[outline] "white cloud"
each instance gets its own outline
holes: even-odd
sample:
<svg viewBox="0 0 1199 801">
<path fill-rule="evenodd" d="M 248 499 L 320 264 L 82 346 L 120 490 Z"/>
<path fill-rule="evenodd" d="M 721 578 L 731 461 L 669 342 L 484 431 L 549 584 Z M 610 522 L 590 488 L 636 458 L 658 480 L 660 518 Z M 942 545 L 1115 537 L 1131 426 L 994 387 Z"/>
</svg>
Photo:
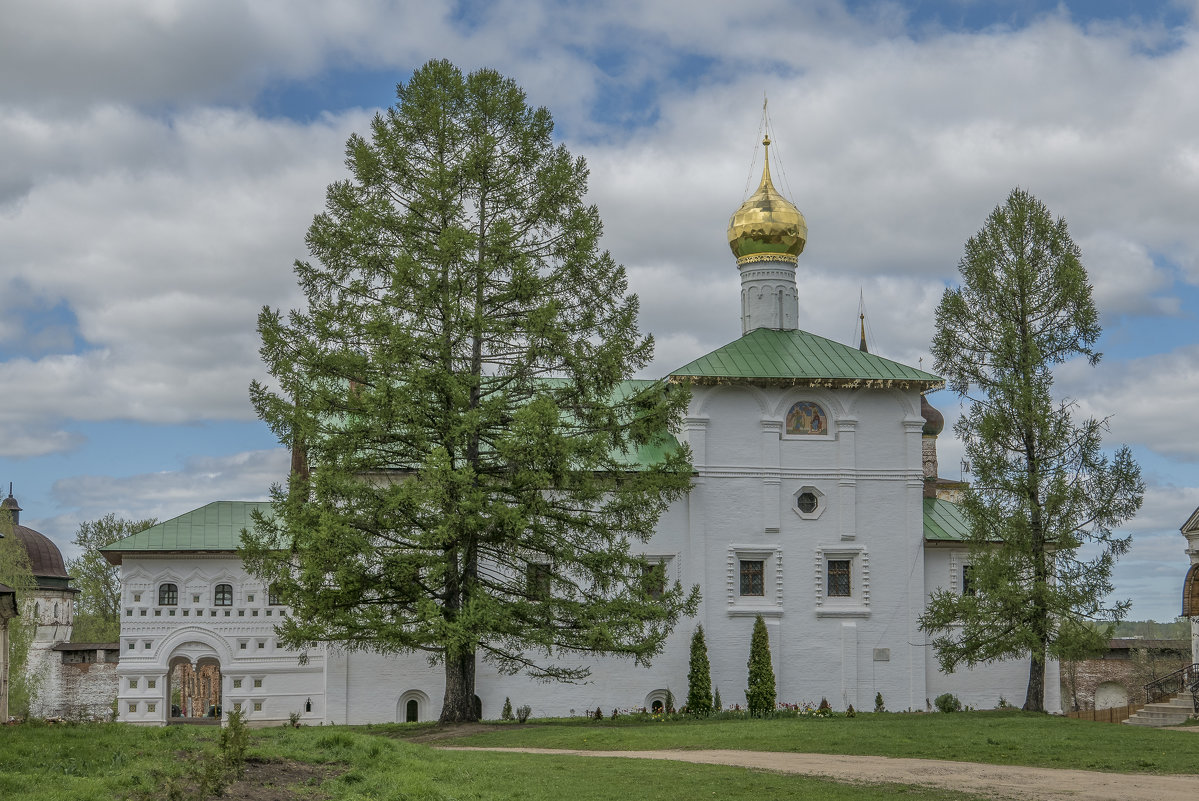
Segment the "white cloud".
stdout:
<svg viewBox="0 0 1199 801">
<path fill-rule="evenodd" d="M 42 426 L 32 427 L 22 424 L 17 425 L 0 423 L 0 456 L 21 459 L 71 451 L 83 444 L 85 437 L 77 432 L 70 432 Z"/>
<path fill-rule="evenodd" d="M 351 113 L 303 126 L 284 121 L 264 121 L 244 112 L 200 111 L 174 118 L 169 125 L 127 109 L 97 108 L 86 117 L 88 136 L 68 127 L 49 127 L 14 140 L 14 150 L 62 154 L 61 174 L 41 175 L 37 156 L 28 159 L 32 190 L 0 220 L 0 235 L 7 245 L 1 275 L 9 286 L 28 287 L 39 296 L 64 303 L 73 312 L 85 350 L 11 359 L 0 364 L 0 380 L 23 389 L 0 407 L 0 420 L 15 423 L 67 417 L 85 420 L 124 419 L 164 422 L 254 417 L 247 400 L 248 381 L 263 373 L 257 357 L 256 316 L 262 305 L 291 307 L 299 301 L 289 264 L 304 255 L 303 234 L 313 214 L 322 208 L 324 186 L 341 175 L 343 142 L 353 128 L 364 128 L 366 116 Z M 70 165 L 85 138 L 97 161 L 75 169 Z"/>
<path fill-rule="evenodd" d="M 271 486 L 283 480 L 290 466 L 290 455 L 284 448 L 244 452 L 227 456 L 190 458 L 180 469 L 124 476 L 98 475 L 80 475 L 60 479 L 54 482 L 52 492 L 57 507 L 66 510 L 56 516 L 44 518 L 23 518 L 22 522 L 54 539 L 67 559 L 76 554 L 70 542 L 81 521 L 96 519 L 110 512 L 127 519 L 169 519 L 216 500 L 266 500 Z"/>
<path fill-rule="evenodd" d="M 1189 434 L 1193 428 L 1194 399 L 1199 396 L 1199 344 L 1190 344 L 1166 353 L 1122 361 L 1103 361 L 1098 368 L 1091 368 L 1080 361 L 1066 364 L 1058 371 L 1058 385 L 1063 395 L 1078 398 L 1080 414 L 1099 418 L 1110 417 L 1110 441 L 1142 445 L 1163 456 L 1190 461 L 1199 461 L 1199 439 Z"/>
</svg>

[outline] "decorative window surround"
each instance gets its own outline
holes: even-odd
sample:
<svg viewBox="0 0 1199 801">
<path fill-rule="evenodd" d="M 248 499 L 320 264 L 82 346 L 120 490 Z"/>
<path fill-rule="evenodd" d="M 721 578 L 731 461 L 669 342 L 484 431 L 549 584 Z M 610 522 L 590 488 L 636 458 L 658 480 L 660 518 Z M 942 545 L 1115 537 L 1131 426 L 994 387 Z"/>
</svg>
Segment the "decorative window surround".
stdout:
<svg viewBox="0 0 1199 801">
<path fill-rule="evenodd" d="M 783 613 L 783 564 L 781 547 L 776 544 L 734 544 L 729 546 L 727 558 L 726 583 L 729 616 L 749 616 L 780 617 Z M 763 596 L 744 596 L 740 595 L 741 583 L 740 568 L 742 560 L 763 561 Z"/>
<path fill-rule="evenodd" d="M 962 551 L 954 551 L 950 553 L 949 566 L 948 589 L 955 594 L 960 595 L 962 591 L 962 568 L 969 563 L 969 553 Z"/>
<path fill-rule="evenodd" d="M 791 502 L 792 511 L 803 520 L 816 520 L 823 514 L 828 505 L 825 494 L 815 486 L 805 485 L 796 490 L 792 495 Z M 801 507 L 801 499 L 810 503 L 811 498 L 815 498 L 815 506 L 808 511 Z"/>
<path fill-rule="evenodd" d="M 816 593 L 816 617 L 866 618 L 870 616 L 870 578 L 868 554 L 864 546 L 842 545 L 818 547 L 814 553 L 814 585 Z M 826 593 L 827 568 L 829 560 L 848 560 L 850 564 L 850 583 L 851 595 L 847 597 L 829 597 Z"/>
</svg>

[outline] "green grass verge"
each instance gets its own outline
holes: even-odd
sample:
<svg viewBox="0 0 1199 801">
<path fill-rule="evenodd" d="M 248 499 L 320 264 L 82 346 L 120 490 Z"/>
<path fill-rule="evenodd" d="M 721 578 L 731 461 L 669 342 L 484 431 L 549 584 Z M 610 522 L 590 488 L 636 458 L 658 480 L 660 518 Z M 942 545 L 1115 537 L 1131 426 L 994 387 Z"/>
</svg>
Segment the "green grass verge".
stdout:
<svg viewBox="0 0 1199 801">
<path fill-rule="evenodd" d="M 1134 773 L 1199 773 L 1199 734 L 1092 722 L 1014 711 L 990 711 L 947 714 L 860 714 L 856 717 L 650 722 L 639 722 L 633 717 L 603 722 L 575 719 L 508 726 L 499 730 L 453 740 L 454 745 L 560 748 L 603 750 L 719 749 L 877 755 Z"/>
<path fill-rule="evenodd" d="M 635 760 L 599 760 L 581 757 L 441 752 L 362 730 L 341 727 L 278 728 L 250 732 L 251 758 L 337 764 L 340 775 L 315 786 L 287 789 L 287 797 L 303 799 L 316 791 L 331 799 L 420 799 L 424 801 L 495 799 L 519 801 L 605 801 L 623 797 L 659 801 L 675 801 L 679 798 L 759 801 L 778 798 L 841 801 L 864 801 L 884 795 L 931 801 L 976 800 L 978 796 L 898 785 L 862 786 L 727 767 Z M 187 754 L 215 753 L 215 730 L 176 726 L 163 729 L 138 728 L 121 724 L 0 727 L 0 797 L 6 801 L 62 801 L 156 797 L 165 777 L 178 776 L 185 768 Z"/>
</svg>

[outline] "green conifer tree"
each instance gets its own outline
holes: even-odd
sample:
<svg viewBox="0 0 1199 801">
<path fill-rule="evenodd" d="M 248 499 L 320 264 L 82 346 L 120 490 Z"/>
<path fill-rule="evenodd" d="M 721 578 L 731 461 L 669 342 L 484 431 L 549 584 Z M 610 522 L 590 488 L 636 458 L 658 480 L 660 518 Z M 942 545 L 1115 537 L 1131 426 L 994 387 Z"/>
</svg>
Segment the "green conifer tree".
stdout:
<svg viewBox="0 0 1199 801">
<path fill-rule="evenodd" d="M 37 585 L 33 575 L 28 554 L 13 532 L 12 518 L 8 510 L 0 508 L 0 582 L 15 591 L 19 615 L 9 620 L 9 652 L 8 656 L 9 682 L 8 712 L 11 717 L 26 718 L 39 691 L 42 677 L 37 671 L 30 669 L 29 656 L 36 632 L 34 617 L 35 602 L 30 598 Z"/>
<path fill-rule="evenodd" d="M 1075 358 L 1096 365 L 1101 355 L 1092 348 L 1101 331 L 1081 253 L 1064 224 L 1030 193 L 1017 189 L 990 215 L 984 227 L 968 241 L 959 267 L 963 285 L 946 290 L 937 312 L 937 331 L 932 348 L 937 370 L 968 404 L 954 429 L 963 442 L 974 480 L 962 504 L 971 528 L 971 592 L 960 593 L 935 591 L 920 624 L 931 635 L 942 669 L 1028 655 L 1030 667 L 1024 710 L 1044 711 L 1046 661 L 1101 647 L 1111 629 L 1088 623 L 1122 618 L 1129 602 L 1109 600 L 1113 562 L 1130 547 L 1130 536 L 1118 536 L 1114 530 L 1137 512 L 1145 488 L 1128 447 L 1117 448 L 1110 457 L 1101 446 L 1106 420 L 1075 420 L 1075 403 L 1053 399 L 1054 366 Z"/>
<path fill-rule="evenodd" d="M 397 88 L 398 104 L 374 119 L 368 136 L 351 136 L 347 146 L 348 178 L 328 187 L 325 211 L 314 218 L 306 240 L 313 259 L 294 266 L 307 303 L 287 316 L 267 308 L 260 314 L 261 354 L 274 381 L 250 388 L 257 413 L 296 454 L 290 484 L 274 493 L 274 516 L 260 516 L 243 541 L 245 563 L 295 609 L 277 628 L 282 644 L 300 648 L 327 641 L 380 652 L 422 652 L 445 666 L 442 722 L 473 721 L 476 659 L 540 679 L 581 680 L 598 653 L 647 661 L 658 652 L 679 616 L 696 610 L 699 588 L 645 588 L 649 563 L 629 546 L 652 536 L 660 513 L 690 489 L 689 453 L 668 435 L 687 407 L 686 388 L 630 379 L 652 357 L 652 341 L 637 330 L 638 300 L 627 292 L 626 272 L 599 248 L 601 224 L 597 209 L 586 205 L 587 165 L 553 142 L 549 111 L 529 107 L 520 88 L 491 69 L 465 75 L 446 61 L 431 61 Z"/>
<path fill-rule="evenodd" d="M 755 620 L 748 663 L 748 687 L 746 691 L 747 704 L 750 715 L 760 716 L 773 712 L 776 702 L 776 687 L 770 651 L 769 636 L 763 617 L 759 614 Z"/>
<path fill-rule="evenodd" d="M 711 714 L 713 707 L 710 671 L 710 666 L 702 624 L 697 627 L 691 641 L 687 704 L 688 712 L 693 715 L 705 717 Z"/>
</svg>

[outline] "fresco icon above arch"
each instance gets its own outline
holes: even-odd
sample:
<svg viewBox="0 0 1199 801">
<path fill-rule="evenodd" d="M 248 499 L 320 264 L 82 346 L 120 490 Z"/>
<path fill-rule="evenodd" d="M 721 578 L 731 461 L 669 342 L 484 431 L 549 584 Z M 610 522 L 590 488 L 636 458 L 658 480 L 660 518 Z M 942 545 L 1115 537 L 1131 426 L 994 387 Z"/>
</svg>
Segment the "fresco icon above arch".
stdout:
<svg viewBox="0 0 1199 801">
<path fill-rule="evenodd" d="M 825 435 L 828 431 L 828 415 L 824 408 L 818 403 L 811 401 L 799 401 L 791 406 L 786 416 L 786 435 Z"/>
</svg>

